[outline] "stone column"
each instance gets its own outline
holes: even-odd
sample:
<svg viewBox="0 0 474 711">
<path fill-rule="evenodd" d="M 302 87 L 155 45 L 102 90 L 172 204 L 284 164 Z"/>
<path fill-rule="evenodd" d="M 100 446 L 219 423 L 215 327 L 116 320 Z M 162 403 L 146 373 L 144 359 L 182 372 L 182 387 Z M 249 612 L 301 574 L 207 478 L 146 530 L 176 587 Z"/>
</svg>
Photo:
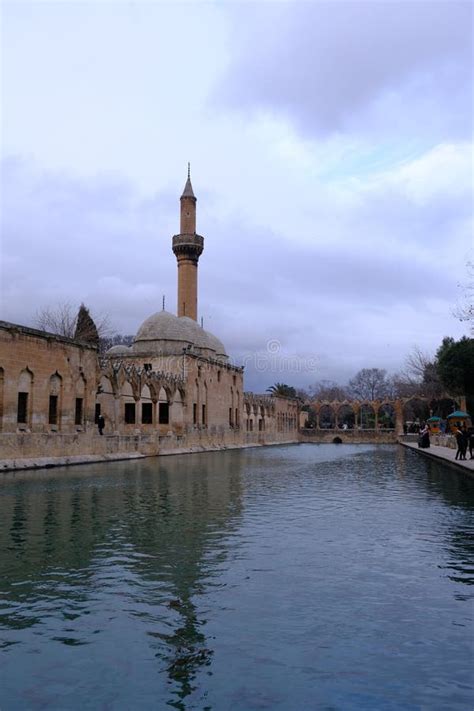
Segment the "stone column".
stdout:
<svg viewBox="0 0 474 711">
<path fill-rule="evenodd" d="M 394 404 L 395 416 L 395 431 L 398 437 L 399 436 L 404 434 L 404 425 L 403 408 L 403 404 L 401 400 L 397 399 Z"/>
<path fill-rule="evenodd" d="M 121 399 L 120 395 L 114 397 L 114 420 L 113 424 L 114 434 L 118 435 L 121 432 L 119 432 L 121 420 Z"/>
</svg>

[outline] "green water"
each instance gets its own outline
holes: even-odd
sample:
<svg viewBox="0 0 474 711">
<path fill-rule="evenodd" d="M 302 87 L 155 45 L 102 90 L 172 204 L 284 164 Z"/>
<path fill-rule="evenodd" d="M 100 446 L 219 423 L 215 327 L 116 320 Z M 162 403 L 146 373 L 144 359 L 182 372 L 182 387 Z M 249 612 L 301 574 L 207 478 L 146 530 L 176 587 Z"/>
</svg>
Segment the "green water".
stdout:
<svg viewBox="0 0 474 711">
<path fill-rule="evenodd" d="M 396 446 L 303 445 L 180 456 L 7 475 L 0 485 L 0 709 L 200 709 L 249 711 L 254 709 L 309 710 L 433 710 L 466 711 L 473 707 L 474 484 L 452 471 Z"/>
</svg>

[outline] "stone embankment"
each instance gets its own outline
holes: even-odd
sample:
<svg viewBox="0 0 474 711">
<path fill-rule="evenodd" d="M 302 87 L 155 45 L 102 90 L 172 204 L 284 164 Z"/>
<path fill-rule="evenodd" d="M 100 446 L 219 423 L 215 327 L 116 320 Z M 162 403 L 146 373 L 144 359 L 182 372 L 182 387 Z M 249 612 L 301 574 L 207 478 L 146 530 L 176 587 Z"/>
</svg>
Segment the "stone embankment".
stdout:
<svg viewBox="0 0 474 711">
<path fill-rule="evenodd" d="M 108 435 L 100 436 L 95 432 L 71 434 L 49 434 L 35 433 L 21 434 L 7 433 L 0 434 L 0 472 L 16 471 L 112 461 L 137 459 L 145 457 L 183 454 L 283 444 L 297 443 L 297 432 L 293 433 L 286 432 L 267 434 L 265 432 L 249 433 L 236 430 L 232 432 L 211 432 L 207 430 L 198 430 L 181 435 L 170 434 L 166 436 L 160 436 L 155 433 L 130 435 Z"/>
<path fill-rule="evenodd" d="M 459 471 L 464 471 L 469 477 L 474 477 L 474 459 L 469 459 L 469 451 L 467 452 L 466 461 L 455 460 L 456 449 L 450 446 L 435 444 L 431 444 L 429 448 L 425 449 L 419 448 L 417 443 L 410 438 L 403 436 L 400 440 L 400 444 L 406 447 L 414 450 L 418 452 L 423 456 L 436 460 L 454 467 Z"/>
</svg>

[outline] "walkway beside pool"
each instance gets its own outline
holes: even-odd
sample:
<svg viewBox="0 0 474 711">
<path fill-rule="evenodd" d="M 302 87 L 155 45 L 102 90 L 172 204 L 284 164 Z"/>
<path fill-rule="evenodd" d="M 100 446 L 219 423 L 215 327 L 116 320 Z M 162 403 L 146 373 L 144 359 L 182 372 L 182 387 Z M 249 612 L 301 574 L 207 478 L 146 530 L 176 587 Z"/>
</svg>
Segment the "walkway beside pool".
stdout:
<svg viewBox="0 0 474 711">
<path fill-rule="evenodd" d="M 448 447 L 433 445 L 431 445 L 429 449 L 423 449 L 418 447 L 417 443 L 399 440 L 399 443 L 404 446 L 412 449 L 422 454 L 437 460 L 441 460 L 463 471 L 470 476 L 474 477 L 474 459 L 469 460 L 469 450 L 466 455 L 466 461 L 455 460 L 456 450 Z"/>
</svg>

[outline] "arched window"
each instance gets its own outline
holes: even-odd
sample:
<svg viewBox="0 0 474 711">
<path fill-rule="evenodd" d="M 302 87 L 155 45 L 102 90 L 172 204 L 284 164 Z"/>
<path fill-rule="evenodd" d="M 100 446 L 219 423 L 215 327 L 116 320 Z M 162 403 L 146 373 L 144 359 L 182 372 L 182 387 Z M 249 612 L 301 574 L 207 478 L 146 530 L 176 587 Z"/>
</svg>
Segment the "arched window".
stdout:
<svg viewBox="0 0 474 711">
<path fill-rule="evenodd" d="M 333 408 L 329 405 L 324 405 L 320 408 L 319 415 L 319 425 L 321 429 L 334 429 L 335 425 L 335 414 Z"/>
<path fill-rule="evenodd" d="M 81 373 L 76 384 L 76 396 L 75 400 L 74 421 L 75 425 L 79 427 L 83 426 L 84 422 L 85 410 L 86 386 L 86 381 L 84 375 Z"/>
<path fill-rule="evenodd" d="M 360 429 L 375 429 L 375 412 L 373 406 L 367 403 L 363 403 L 360 407 L 359 415 L 360 421 Z"/>
<path fill-rule="evenodd" d="M 50 377 L 49 386 L 48 420 L 48 423 L 52 428 L 57 429 L 60 425 L 61 410 L 62 380 L 61 376 L 56 372 Z"/>
<path fill-rule="evenodd" d="M 159 392 L 158 401 L 158 421 L 159 425 L 168 425 L 170 421 L 170 415 L 169 411 L 170 409 L 169 404 L 169 400 L 168 395 L 165 389 L 161 387 Z"/>
<path fill-rule="evenodd" d="M 394 429 L 395 427 L 396 415 L 394 406 L 390 403 L 384 403 L 379 407 L 378 412 L 378 427 L 381 429 Z"/>
<path fill-rule="evenodd" d="M 348 404 L 344 404 L 339 407 L 337 415 L 338 425 L 339 429 L 353 429 L 355 426 L 355 414 L 352 406 Z"/>
<path fill-rule="evenodd" d="M 136 404 L 135 399 L 133 395 L 133 389 L 131 383 L 127 381 L 125 381 L 122 386 L 121 391 L 121 398 L 123 402 L 124 423 L 127 425 L 136 424 Z"/>
<path fill-rule="evenodd" d="M 22 371 L 19 378 L 18 387 L 17 414 L 17 422 L 21 429 L 26 427 L 31 423 L 32 400 L 33 373 L 27 368 Z"/>
<path fill-rule="evenodd" d="M 203 400 L 201 404 L 201 421 L 203 427 L 207 427 L 208 421 L 208 395 L 207 384 L 205 381 L 204 383 Z"/>
<path fill-rule="evenodd" d="M 403 414 L 405 425 L 408 432 L 417 432 L 422 422 L 426 420 L 429 416 L 429 407 L 426 401 L 417 397 L 413 397 L 405 402 L 403 408 Z"/>
<path fill-rule="evenodd" d="M 142 389 L 141 394 L 141 423 L 144 425 L 153 425 L 153 404 L 152 400 L 151 393 L 149 386 L 145 384 Z"/>
</svg>

